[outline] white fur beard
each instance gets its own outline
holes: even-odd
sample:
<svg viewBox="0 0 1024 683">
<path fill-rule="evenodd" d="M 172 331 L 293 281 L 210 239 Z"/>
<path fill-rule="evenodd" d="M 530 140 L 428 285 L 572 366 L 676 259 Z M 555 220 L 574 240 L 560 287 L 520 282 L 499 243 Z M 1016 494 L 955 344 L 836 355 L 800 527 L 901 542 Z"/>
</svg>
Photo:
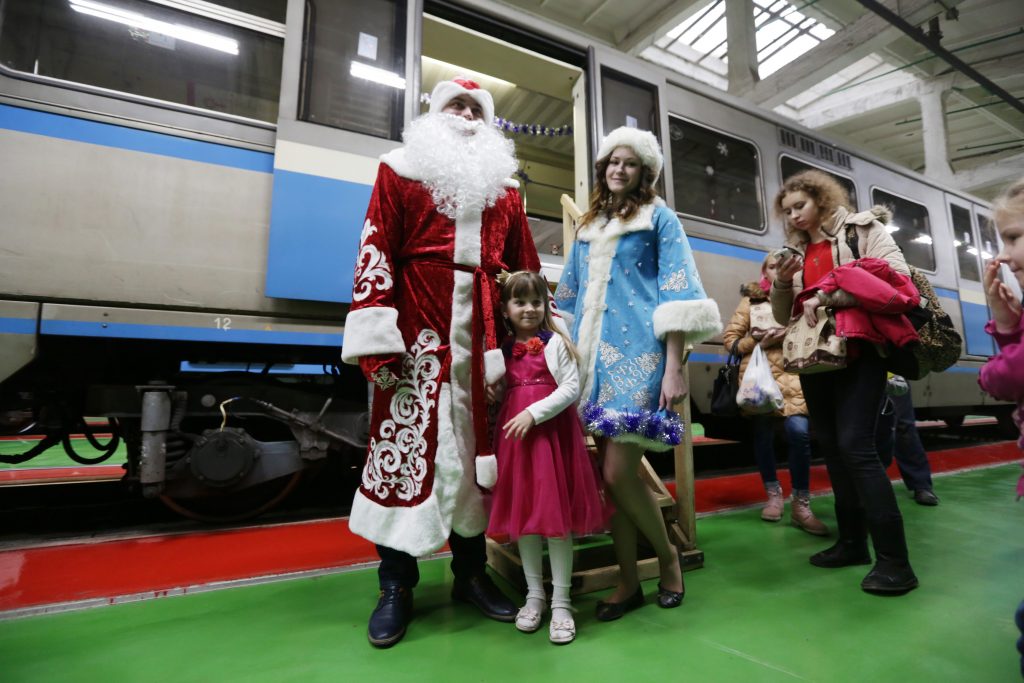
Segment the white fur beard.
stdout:
<svg viewBox="0 0 1024 683">
<path fill-rule="evenodd" d="M 417 176 L 429 188 L 438 212 L 453 220 L 470 212 L 478 213 L 491 206 L 505 193 L 504 182 L 515 173 L 518 167 L 514 154 L 514 144 L 496 129 L 479 121 L 468 121 L 463 118 L 441 113 L 423 115 L 407 126 L 403 134 L 406 158 L 411 164 Z"/>
</svg>

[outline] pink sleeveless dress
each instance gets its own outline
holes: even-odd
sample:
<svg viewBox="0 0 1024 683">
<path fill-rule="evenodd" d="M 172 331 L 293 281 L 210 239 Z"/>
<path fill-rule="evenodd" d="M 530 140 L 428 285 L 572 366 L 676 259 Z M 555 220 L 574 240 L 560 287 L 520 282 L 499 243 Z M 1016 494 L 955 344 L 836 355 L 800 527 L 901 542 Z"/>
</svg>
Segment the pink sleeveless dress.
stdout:
<svg viewBox="0 0 1024 683">
<path fill-rule="evenodd" d="M 607 504 L 595 464 L 586 449 L 582 429 L 575 406 L 571 405 L 554 417 L 531 428 L 522 440 L 504 438 L 502 426 L 530 405 L 544 398 L 558 387 L 547 367 L 543 353 L 524 353 L 506 355 L 505 398 L 499 411 L 495 428 L 495 450 L 498 466 L 498 478 L 494 489 L 488 534 L 495 535 L 507 534 L 513 541 L 524 534 L 559 538 L 571 533 L 578 536 L 605 530 L 612 508 Z"/>
</svg>

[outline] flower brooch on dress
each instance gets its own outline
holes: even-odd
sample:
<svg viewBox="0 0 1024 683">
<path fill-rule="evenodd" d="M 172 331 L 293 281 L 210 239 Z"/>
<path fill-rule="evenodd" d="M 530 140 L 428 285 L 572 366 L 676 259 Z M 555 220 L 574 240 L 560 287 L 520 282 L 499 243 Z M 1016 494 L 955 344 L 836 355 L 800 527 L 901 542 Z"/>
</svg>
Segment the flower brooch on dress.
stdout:
<svg viewBox="0 0 1024 683">
<path fill-rule="evenodd" d="M 543 352 L 545 344 L 539 337 L 534 337 L 525 343 L 517 342 L 512 346 L 512 356 L 517 359 L 522 357 L 528 352 L 532 355 L 537 355 Z"/>
</svg>

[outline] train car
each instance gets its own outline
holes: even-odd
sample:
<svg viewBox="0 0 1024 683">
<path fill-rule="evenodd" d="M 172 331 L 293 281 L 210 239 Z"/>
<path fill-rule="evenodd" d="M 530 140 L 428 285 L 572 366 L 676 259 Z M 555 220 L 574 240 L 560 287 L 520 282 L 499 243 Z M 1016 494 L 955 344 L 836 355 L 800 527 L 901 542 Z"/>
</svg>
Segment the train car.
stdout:
<svg viewBox="0 0 1024 683">
<path fill-rule="evenodd" d="M 495 2 L 254 0 L 5 0 L 0 6 L 0 207 L 0 423 L 8 433 L 31 430 L 44 436 L 37 445 L 7 462 L 25 462 L 58 442 L 80 462 L 68 435 L 93 429 L 82 417 L 106 417 L 113 437 L 100 450 L 112 454 L 120 438 L 129 446 L 125 481 L 187 513 L 261 487 L 269 489 L 241 512 L 257 512 L 285 495 L 300 474 L 335 450 L 359 458 L 365 440 L 367 385 L 356 369 L 338 363 L 357 245 L 379 157 L 400 144 L 401 128 L 426 107 L 421 95 L 442 79 L 469 74 L 494 93 L 498 123 L 516 141 L 525 203 L 546 272 L 557 280 L 566 246 L 565 203 L 586 206 L 594 152 L 602 134 L 624 123 L 655 131 L 667 153 L 661 192 L 686 225 L 706 287 L 727 318 L 739 299 L 738 284 L 754 277 L 765 253 L 783 242 L 782 224 L 770 214 L 771 197 L 784 176 L 806 167 L 821 168 L 841 179 L 860 208 L 881 202 L 894 208 L 893 234 L 913 264 L 928 274 L 966 342 L 958 365 L 914 384 L 919 413 L 958 422 L 967 413 L 1009 414 L 977 389 L 976 372 L 994 348 L 980 329 L 988 316 L 980 282 L 981 260 L 1000 248 L 985 202 L 843 146 L 672 71 L 590 42 L 586 36 Z M 708 412 L 712 379 L 725 357 L 718 339 L 695 347 L 690 358 L 692 409 L 711 435 L 724 429 Z"/>
</svg>

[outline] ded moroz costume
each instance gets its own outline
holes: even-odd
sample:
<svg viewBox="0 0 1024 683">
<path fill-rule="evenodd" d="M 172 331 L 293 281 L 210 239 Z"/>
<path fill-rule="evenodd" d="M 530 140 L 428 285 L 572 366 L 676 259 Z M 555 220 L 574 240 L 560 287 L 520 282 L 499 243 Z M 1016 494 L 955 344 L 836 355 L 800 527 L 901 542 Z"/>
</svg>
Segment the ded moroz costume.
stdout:
<svg viewBox="0 0 1024 683">
<path fill-rule="evenodd" d="M 517 168 L 513 145 L 492 126 L 494 108 L 491 95 L 470 80 L 460 79 L 438 83 L 432 94 L 429 113 L 413 121 L 403 132 L 404 146 L 382 156 L 361 237 L 354 278 L 352 304 L 346 319 L 342 359 L 359 365 L 374 385 L 367 457 L 351 511 L 350 529 L 378 545 L 382 596 L 370 624 L 370 643 L 385 647 L 400 640 L 411 611 L 411 590 L 419 579 L 415 559 L 451 543 L 457 596 L 477 604 L 488 616 L 505 621 L 514 617 L 514 608 L 485 577 L 483 533 L 487 525 L 487 511 L 476 473 L 492 477 L 496 467 L 487 434 L 483 363 L 484 351 L 495 346 L 495 320 L 499 298 L 494 277 L 502 270 L 540 270 L 517 182 L 510 178 Z M 473 120 L 444 112 L 460 98 L 474 102 Z M 500 606 L 479 591 L 482 580 L 484 592 L 503 601 Z"/>
</svg>

